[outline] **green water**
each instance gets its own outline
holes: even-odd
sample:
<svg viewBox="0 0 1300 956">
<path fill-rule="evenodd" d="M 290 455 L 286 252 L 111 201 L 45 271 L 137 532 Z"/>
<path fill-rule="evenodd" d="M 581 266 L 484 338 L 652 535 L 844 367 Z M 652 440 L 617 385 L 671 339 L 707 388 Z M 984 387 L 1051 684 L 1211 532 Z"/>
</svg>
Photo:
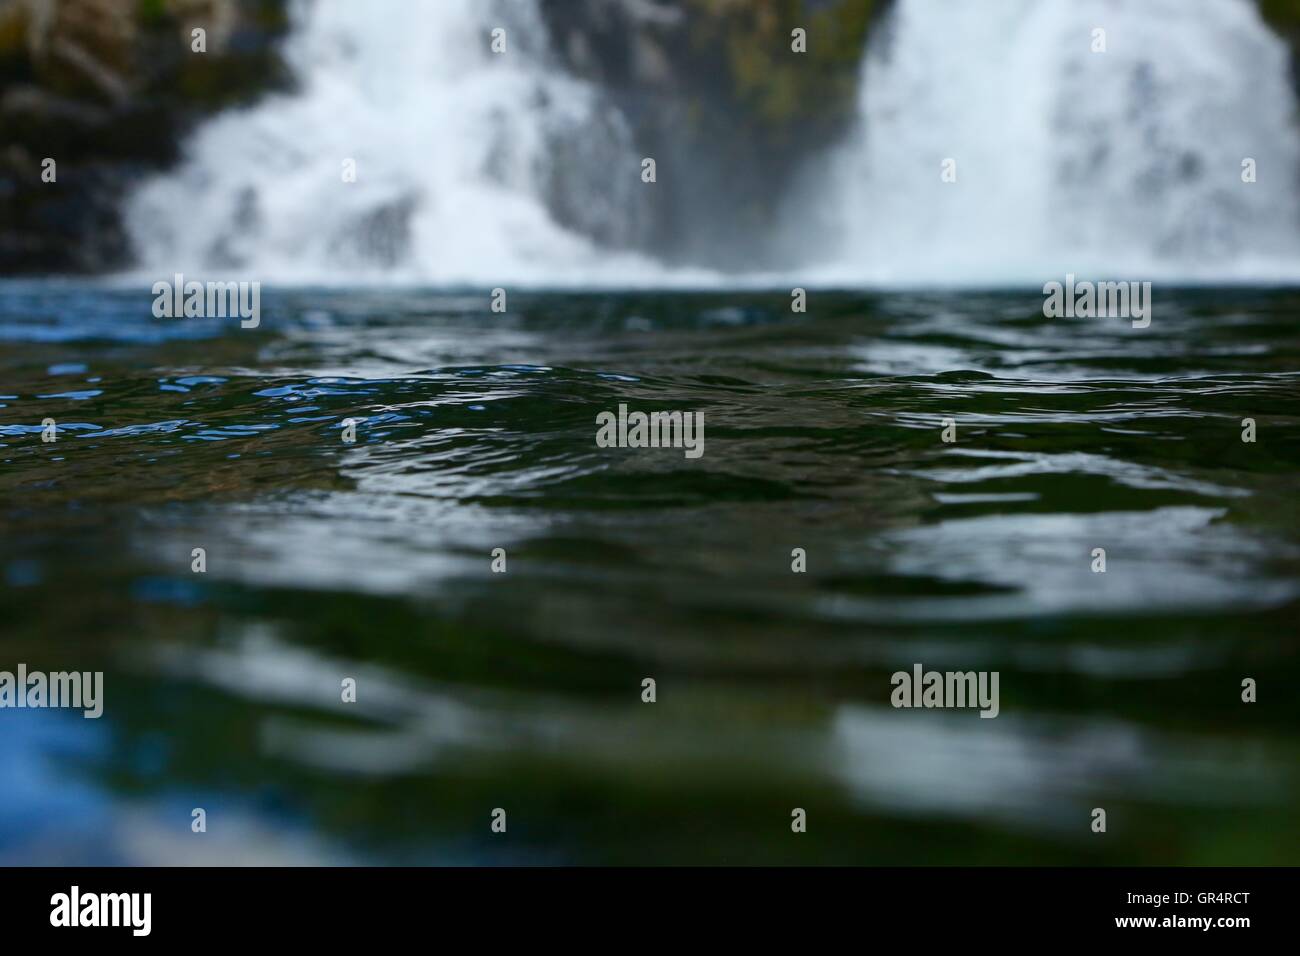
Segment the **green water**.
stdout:
<svg viewBox="0 0 1300 956">
<path fill-rule="evenodd" d="M 787 293 L 511 294 L 506 315 L 490 313 L 488 291 L 264 291 L 262 323 L 153 319 L 147 294 L 77 285 L 0 285 L 0 668 L 104 670 L 105 714 L 0 709 L 0 863 L 340 862 L 953 863 L 1300 864 L 1300 509 L 1300 293 L 1289 290 L 1156 291 L 1150 329 L 1119 319 L 1043 319 L 1038 293 L 812 293 L 807 314 L 791 314 Z M 1000 673 L 1000 715 L 890 707 L 891 673 L 923 667 Z M 596 414 L 628 407 L 705 413 L 705 454 L 596 447 Z M 207 833 L 191 833 L 192 808 L 207 810 Z M 807 833 L 790 832 L 794 807 L 807 810 Z M 1245 677 L 1258 681 L 1258 703 L 1241 702 Z M 1107 810 L 1107 833 L 1090 831 L 1094 807 Z M 492 549 L 506 549 L 507 572 L 491 572 Z M 40 441 L 44 418 L 57 420 L 58 441 Z M 507 833 L 489 829 L 496 807 L 507 810 Z M 792 548 L 807 552 L 807 572 L 792 573 Z M 207 573 L 190 570 L 195 547 L 206 549 Z M 357 701 L 340 700 L 344 677 L 357 680 Z M 1256 420 L 1257 442 L 1242 442 L 1243 418 Z M 956 420 L 956 442 L 942 442 L 942 419 Z M 1094 548 L 1106 549 L 1106 573 L 1092 572 Z M 645 677 L 656 680 L 657 701 L 641 701 Z M 365 418 L 348 445 L 340 423 Z"/>
</svg>

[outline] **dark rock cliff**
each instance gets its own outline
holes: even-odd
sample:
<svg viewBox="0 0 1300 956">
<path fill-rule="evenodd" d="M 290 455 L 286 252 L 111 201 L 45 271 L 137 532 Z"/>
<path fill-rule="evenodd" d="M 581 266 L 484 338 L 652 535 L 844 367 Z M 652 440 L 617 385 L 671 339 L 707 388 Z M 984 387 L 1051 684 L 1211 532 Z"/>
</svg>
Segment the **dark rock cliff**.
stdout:
<svg viewBox="0 0 1300 956">
<path fill-rule="evenodd" d="M 666 259 L 738 268 L 760 266 L 778 212 L 777 201 L 802 161 L 843 131 L 853 118 L 860 62 L 868 30 L 883 0 L 543 0 L 540 6 L 555 49 L 569 70 L 597 82 L 630 120 L 638 150 L 656 160 L 658 183 L 650 218 L 649 248 Z M 805 31 L 806 53 L 792 50 L 794 29 Z"/>
<path fill-rule="evenodd" d="M 0 273 L 96 271 L 123 266 L 130 254 L 117 212 L 123 189 L 148 171 L 174 162 L 182 135 L 208 113 L 243 102 L 288 82 L 276 48 L 287 27 L 281 0 L 0 0 Z M 193 53 L 191 29 L 205 28 L 206 53 Z M 42 179 L 45 158 L 55 160 L 53 183 Z"/>
</svg>

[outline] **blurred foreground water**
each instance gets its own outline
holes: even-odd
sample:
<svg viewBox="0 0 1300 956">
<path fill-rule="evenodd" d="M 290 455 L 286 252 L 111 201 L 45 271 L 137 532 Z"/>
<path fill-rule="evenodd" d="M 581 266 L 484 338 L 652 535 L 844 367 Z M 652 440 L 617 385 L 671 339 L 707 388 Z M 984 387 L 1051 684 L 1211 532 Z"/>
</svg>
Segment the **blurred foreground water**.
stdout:
<svg viewBox="0 0 1300 956">
<path fill-rule="evenodd" d="M 1150 329 L 1119 319 L 1043 319 L 1038 293 L 811 293 L 807 315 L 791 314 L 788 293 L 510 294 L 508 314 L 491 314 L 487 291 L 266 291 L 258 330 L 227 321 L 153 319 L 144 293 L 70 284 L 0 285 L 0 668 L 105 670 L 105 717 L 53 710 L 0 710 L 0 863 L 635 862 L 1300 864 L 1300 497 L 1300 292 L 1285 290 L 1157 291 Z M 928 669 L 1000 671 L 1001 713 L 891 709 L 889 675 L 920 662 Z M 623 401 L 635 409 L 705 412 L 705 455 L 595 447 L 596 414 Z M 354 446 L 340 441 L 347 417 L 364 418 Z M 1091 808 L 1107 809 L 1108 833 L 1090 833 Z M 1259 703 L 1241 703 L 1242 678 L 1259 681 Z M 808 810 L 808 833 L 791 833 L 791 808 Z M 490 551 L 506 548 L 508 573 L 490 573 Z M 340 702 L 341 678 L 358 680 L 357 703 Z M 508 810 L 508 833 L 489 832 L 494 807 Z M 191 833 L 191 808 L 206 808 L 208 833 Z M 958 442 L 940 442 L 942 418 L 958 420 Z M 641 703 L 642 678 L 658 681 L 658 703 Z M 807 549 L 808 573 L 790 572 L 794 547 Z M 207 574 L 190 572 L 194 547 L 207 549 Z M 47 415 L 60 425 L 56 444 L 39 440 Z M 1107 549 L 1107 573 L 1090 571 L 1095 547 Z M 1245 417 L 1257 421 L 1258 442 L 1240 440 Z"/>
</svg>

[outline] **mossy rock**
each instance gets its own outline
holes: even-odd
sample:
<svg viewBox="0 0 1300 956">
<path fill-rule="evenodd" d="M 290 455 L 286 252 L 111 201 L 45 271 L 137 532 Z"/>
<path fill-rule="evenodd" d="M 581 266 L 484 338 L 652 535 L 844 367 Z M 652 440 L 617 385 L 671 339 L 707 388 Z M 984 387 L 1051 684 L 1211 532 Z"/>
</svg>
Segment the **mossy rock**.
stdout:
<svg viewBox="0 0 1300 956">
<path fill-rule="evenodd" d="M 182 137 L 204 116 L 288 85 L 288 73 L 277 48 L 288 28 L 285 0 L 65 0 L 39 8 L 45 15 L 33 23 L 30 6 L 20 0 L 0 0 L 0 128 L 6 133 L 0 155 L 0 272 L 93 271 L 121 266 L 127 249 L 116 206 L 122 192 L 140 177 L 175 160 Z M 39 159 L 48 156 L 58 158 L 58 184 L 42 184 L 37 173 Z M 210 24 L 207 54 L 195 55 L 190 50 L 190 28 Z"/>
<path fill-rule="evenodd" d="M 0 0 L 0 84 L 7 85 L 29 81 L 31 77 L 31 66 L 28 48 L 29 19 L 27 7 L 16 0 Z"/>
<path fill-rule="evenodd" d="M 1258 0 L 1259 6 L 1264 18 L 1276 28 L 1282 30 L 1300 31 L 1300 0 Z"/>
<path fill-rule="evenodd" d="M 674 185 L 655 193 L 640 248 L 669 260 L 749 270 L 778 261 L 766 238 L 775 234 L 779 198 L 807 160 L 818 155 L 854 122 L 863 52 L 873 23 L 889 5 L 889 0 L 655 0 L 621 3 L 610 0 L 539 0 L 553 45 L 570 70 L 590 80 L 627 115 L 639 154 L 657 158 L 660 174 Z M 806 49 L 801 53 L 792 48 L 792 30 L 805 30 Z"/>
<path fill-rule="evenodd" d="M 819 138 L 841 125 L 854 106 L 862 53 L 877 4 L 872 0 L 843 0 L 829 4 L 815 4 L 806 0 L 744 0 L 686 0 L 697 59 L 703 64 L 722 50 L 723 90 L 748 123 L 773 145 L 785 145 L 795 138 Z M 806 52 L 794 52 L 792 32 L 797 28 L 806 31 Z"/>
</svg>

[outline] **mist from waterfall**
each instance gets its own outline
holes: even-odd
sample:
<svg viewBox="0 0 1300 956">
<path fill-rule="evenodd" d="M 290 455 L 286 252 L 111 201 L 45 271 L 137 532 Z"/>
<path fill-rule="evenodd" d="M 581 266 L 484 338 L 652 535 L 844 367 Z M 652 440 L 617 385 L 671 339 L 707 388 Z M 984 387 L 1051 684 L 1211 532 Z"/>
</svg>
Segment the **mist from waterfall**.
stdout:
<svg viewBox="0 0 1300 956">
<path fill-rule="evenodd" d="M 1035 283 L 1073 273 L 1193 281 L 1293 278 L 1300 274 L 1300 147 L 1294 95 L 1287 82 L 1287 50 L 1261 20 L 1253 0 L 979 0 L 901 0 L 876 35 L 862 71 L 859 129 L 819 173 L 823 222 L 829 230 L 827 275 L 848 284 Z M 1255 160 L 1257 181 L 1243 182 L 1243 159 Z"/>
<path fill-rule="evenodd" d="M 810 164 L 810 174 L 792 189 L 769 239 L 782 250 L 780 272 L 722 277 L 705 270 L 671 269 L 640 253 L 654 190 L 672 190 L 671 176 L 645 185 L 631 125 L 594 85 L 568 75 L 549 50 L 535 0 L 368 1 L 300 3 L 286 51 L 298 88 L 208 121 L 191 140 L 179 168 L 147 181 L 128 204 L 127 221 L 143 272 L 236 273 L 274 282 L 515 283 L 542 285 L 773 284 L 834 285 L 1037 284 L 1066 274 L 1198 282 L 1300 277 L 1300 139 L 1284 44 L 1264 25 L 1252 0 L 979 0 L 898 0 L 876 28 L 862 67 L 858 122 L 844 141 Z M 490 33 L 505 26 L 510 55 L 489 52 Z M 1257 163 L 1257 182 L 1241 180 L 1246 157 Z M 343 162 L 355 160 L 356 182 L 343 182 Z M 943 163 L 955 161 L 956 182 L 943 182 Z M 1106 52 L 1094 52 L 1096 28 L 1105 29 Z"/>
<path fill-rule="evenodd" d="M 128 224 L 143 269 L 162 273 L 240 271 L 280 282 L 385 281 L 446 283 L 515 281 L 582 283 L 596 276 L 634 281 L 659 273 L 657 265 L 629 254 L 606 251 L 629 243 L 635 229 L 640 163 L 621 115 L 601 103 L 595 91 L 552 65 L 534 0 L 496 4 L 480 0 L 299 2 L 286 52 L 298 89 L 210 121 L 192 138 L 179 169 L 150 181 L 128 204 Z M 506 55 L 491 52 L 492 30 L 505 29 Z M 344 160 L 355 162 L 355 182 L 344 182 Z M 572 228 L 557 223 L 557 205 L 575 221 Z"/>
</svg>

